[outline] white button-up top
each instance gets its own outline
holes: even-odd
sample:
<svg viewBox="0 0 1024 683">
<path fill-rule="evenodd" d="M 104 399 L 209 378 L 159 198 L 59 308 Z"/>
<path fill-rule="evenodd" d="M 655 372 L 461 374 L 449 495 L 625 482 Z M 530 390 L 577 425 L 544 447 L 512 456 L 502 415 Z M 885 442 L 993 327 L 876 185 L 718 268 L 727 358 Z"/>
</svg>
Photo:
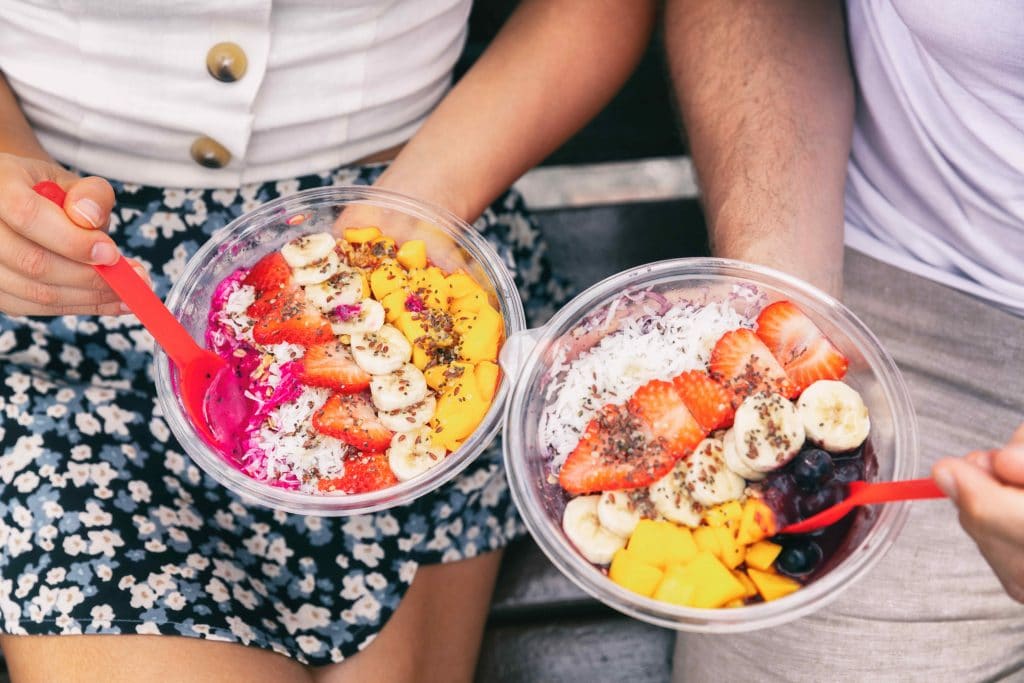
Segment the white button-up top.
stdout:
<svg viewBox="0 0 1024 683">
<path fill-rule="evenodd" d="M 0 66 L 43 145 L 54 157 L 90 173 L 139 183 L 176 187 L 236 187 L 242 183 L 278 179 L 331 168 L 406 141 L 447 90 L 453 66 L 464 44 L 470 0 L 0 0 Z M 235 83 L 216 79 L 206 68 L 209 49 L 222 42 L 235 42 L 245 54 L 248 68 Z M 195 140 L 206 137 L 225 147 L 231 158 L 222 168 L 206 168 L 193 159 Z"/>
</svg>

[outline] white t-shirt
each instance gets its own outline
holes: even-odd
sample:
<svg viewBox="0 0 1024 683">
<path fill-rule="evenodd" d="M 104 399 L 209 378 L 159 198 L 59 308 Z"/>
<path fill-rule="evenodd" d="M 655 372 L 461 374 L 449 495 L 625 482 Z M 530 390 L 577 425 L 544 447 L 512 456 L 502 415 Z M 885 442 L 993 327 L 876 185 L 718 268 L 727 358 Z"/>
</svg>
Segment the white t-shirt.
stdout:
<svg viewBox="0 0 1024 683">
<path fill-rule="evenodd" d="M 1020 0 L 851 0 L 847 3 L 852 56 L 859 89 L 853 142 L 846 193 L 847 244 L 882 260 L 979 296 L 1024 316 L 1024 3 Z"/>
<path fill-rule="evenodd" d="M 0 0 L 0 65 L 44 147 L 58 160 L 102 176 L 148 184 L 182 187 L 236 187 L 242 183 L 284 178 L 331 168 L 394 145 L 409 138 L 449 88 L 453 67 L 464 45 L 470 0 Z M 213 45 L 234 42 L 245 54 L 248 69 L 236 82 L 221 82 L 207 71 L 207 57 Z M 199 137 L 211 138 L 230 152 L 230 162 L 222 168 L 207 168 L 194 161 L 191 149 Z"/>
</svg>

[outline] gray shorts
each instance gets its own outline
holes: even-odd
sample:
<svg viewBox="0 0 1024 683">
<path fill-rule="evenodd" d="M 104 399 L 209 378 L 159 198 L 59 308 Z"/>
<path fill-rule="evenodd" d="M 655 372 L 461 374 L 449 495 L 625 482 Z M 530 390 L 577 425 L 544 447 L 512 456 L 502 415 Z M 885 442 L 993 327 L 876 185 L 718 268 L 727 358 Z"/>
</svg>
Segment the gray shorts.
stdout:
<svg viewBox="0 0 1024 683">
<path fill-rule="evenodd" d="M 948 501 L 919 501 L 912 504 L 909 521 L 894 547 L 872 571 L 822 611 L 783 626 L 747 634 L 716 636 L 682 634 L 676 642 L 675 681 L 930 681 L 1024 680 L 1024 606 L 1009 600 L 974 544 L 958 524 L 955 508 Z M 922 457 L 917 476 L 926 476 L 935 459 L 1003 444 L 1024 417 L 1024 321 L 964 294 L 847 250 L 845 303 L 874 331 L 897 362 L 909 386 L 919 420 Z"/>
</svg>

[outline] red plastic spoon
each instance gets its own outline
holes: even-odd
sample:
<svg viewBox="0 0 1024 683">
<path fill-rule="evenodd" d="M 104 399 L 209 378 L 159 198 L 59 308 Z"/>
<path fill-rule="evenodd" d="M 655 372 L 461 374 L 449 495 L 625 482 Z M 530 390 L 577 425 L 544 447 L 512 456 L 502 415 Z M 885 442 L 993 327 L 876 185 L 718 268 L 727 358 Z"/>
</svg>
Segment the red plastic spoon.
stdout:
<svg viewBox="0 0 1024 683">
<path fill-rule="evenodd" d="M 213 445 L 227 445 L 237 426 L 238 412 L 230 407 L 243 405 L 242 393 L 237 381 L 224 359 L 198 345 L 125 258 L 120 258 L 112 265 L 95 265 L 94 268 L 135 315 L 168 355 L 179 370 L 181 395 L 187 414 L 198 431 Z M 54 182 L 45 181 L 33 186 L 37 193 L 63 208 L 66 192 Z"/>
<path fill-rule="evenodd" d="M 945 498 L 945 494 L 937 486 L 931 478 L 887 482 L 869 483 L 861 480 L 849 482 L 849 494 L 846 499 L 802 521 L 784 527 L 779 533 L 788 534 L 808 533 L 830 525 L 840 520 L 854 507 L 871 504 L 908 500 Z"/>
</svg>

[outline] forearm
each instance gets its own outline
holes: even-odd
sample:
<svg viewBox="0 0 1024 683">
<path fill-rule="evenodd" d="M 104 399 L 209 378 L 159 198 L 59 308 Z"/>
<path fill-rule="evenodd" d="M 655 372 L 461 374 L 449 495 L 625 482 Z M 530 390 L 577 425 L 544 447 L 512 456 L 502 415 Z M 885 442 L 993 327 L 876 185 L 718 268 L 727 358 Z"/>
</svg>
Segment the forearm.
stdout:
<svg viewBox="0 0 1024 683">
<path fill-rule="evenodd" d="M 525 0 L 480 59 L 442 102 L 380 180 L 377 185 L 403 191 L 445 206 L 464 218 L 471 220 L 525 171 L 541 161 L 600 110 L 619 89 L 639 61 L 650 37 L 656 5 L 650 0 Z"/>
<path fill-rule="evenodd" d="M 817 0 L 667 0 L 666 21 L 670 66 L 701 189 L 714 254 L 764 264 L 797 275 L 838 296 L 842 288 L 843 192 L 852 131 L 853 87 L 845 40 L 842 3 Z"/>
<path fill-rule="evenodd" d="M 2 72 L 0 72 L 0 153 L 7 153 L 23 157 L 49 161 L 53 161 L 39 144 Z"/>
</svg>

